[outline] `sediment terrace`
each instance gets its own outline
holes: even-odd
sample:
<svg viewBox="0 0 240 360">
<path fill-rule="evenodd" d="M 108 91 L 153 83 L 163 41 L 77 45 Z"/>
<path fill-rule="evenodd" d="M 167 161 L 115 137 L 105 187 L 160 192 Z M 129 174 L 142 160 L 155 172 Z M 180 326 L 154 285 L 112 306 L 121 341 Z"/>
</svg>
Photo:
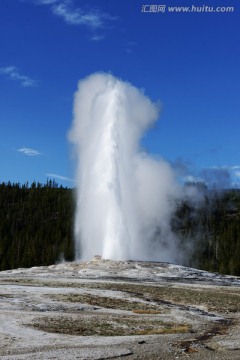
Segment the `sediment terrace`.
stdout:
<svg viewBox="0 0 240 360">
<path fill-rule="evenodd" d="M 6 359 L 108 359 L 125 357 L 129 359 L 185 359 L 189 357 L 193 359 L 240 359 L 240 279 L 236 277 L 223 276 L 180 266 L 164 263 L 129 261 L 125 262 L 105 260 L 97 258 L 89 262 L 67 263 L 38 268 L 10 270 L 0 273 L 0 358 Z"/>
</svg>

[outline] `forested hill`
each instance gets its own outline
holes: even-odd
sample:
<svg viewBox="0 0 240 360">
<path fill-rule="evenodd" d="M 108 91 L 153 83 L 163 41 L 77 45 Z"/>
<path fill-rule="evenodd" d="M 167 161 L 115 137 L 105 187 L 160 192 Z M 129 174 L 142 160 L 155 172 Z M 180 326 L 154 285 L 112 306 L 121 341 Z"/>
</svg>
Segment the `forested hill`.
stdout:
<svg viewBox="0 0 240 360">
<path fill-rule="evenodd" d="M 73 225 L 74 213 L 74 190 L 59 186 L 50 180 L 45 184 L 36 183 L 20 185 L 21 184 L 4 183 L 0 184 L 0 270 L 53 264 L 64 259 L 69 262 L 74 259 Z M 185 265 L 220 273 L 227 274 L 240 275 L 240 190 L 226 190 L 220 193 L 205 190 L 204 201 L 194 206 L 190 201 L 184 201 L 178 205 L 175 215 L 172 220 L 172 226 L 181 241 L 179 250 L 185 252 Z"/>
<path fill-rule="evenodd" d="M 65 260 L 73 260 L 74 256 L 73 236 L 72 232 L 74 211 L 73 196 L 72 190 L 61 187 L 58 187 L 56 183 L 50 180 L 44 185 L 34 182 L 29 187 L 27 183 L 21 186 L 19 184 L 3 183 L 0 186 L 0 270 L 11 269 L 21 267 L 27 267 L 53 264 L 64 256 Z"/>
<path fill-rule="evenodd" d="M 230 274 L 240 276 L 240 190 L 236 189 L 232 189 L 220 191 L 206 190 L 202 201 L 194 206 L 189 202 L 182 202 L 178 207 L 175 218 L 173 220 L 173 227 L 175 231 L 181 239 L 182 246 L 187 254 L 186 259 L 186 265 L 213 272 L 219 272 L 223 274 Z"/>
</svg>

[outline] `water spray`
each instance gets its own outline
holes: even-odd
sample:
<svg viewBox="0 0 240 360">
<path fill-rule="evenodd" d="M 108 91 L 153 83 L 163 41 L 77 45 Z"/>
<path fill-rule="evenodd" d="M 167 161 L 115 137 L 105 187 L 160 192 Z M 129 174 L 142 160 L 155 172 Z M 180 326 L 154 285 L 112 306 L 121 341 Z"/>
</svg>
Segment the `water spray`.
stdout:
<svg viewBox="0 0 240 360">
<path fill-rule="evenodd" d="M 143 92 L 130 84 L 120 80 L 109 74 L 96 73 L 79 82 L 79 88 L 75 95 L 73 124 L 69 134 L 70 140 L 75 146 L 77 157 L 77 199 L 75 223 L 75 237 L 76 259 L 91 259 L 94 255 L 99 254 L 105 259 L 124 260 L 132 259 L 173 261 L 176 255 L 175 244 L 176 239 L 170 228 L 170 219 L 173 211 L 172 200 L 176 194 L 177 190 L 173 172 L 170 166 L 162 160 L 156 160 L 141 151 L 140 140 L 145 132 L 159 118 L 159 106 L 151 101 Z"/>
</svg>

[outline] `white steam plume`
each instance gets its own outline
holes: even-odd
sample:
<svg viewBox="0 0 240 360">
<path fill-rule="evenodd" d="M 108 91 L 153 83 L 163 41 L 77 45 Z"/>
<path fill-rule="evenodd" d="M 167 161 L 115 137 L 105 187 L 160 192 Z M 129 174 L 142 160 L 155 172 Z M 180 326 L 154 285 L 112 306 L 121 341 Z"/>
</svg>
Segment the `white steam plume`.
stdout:
<svg viewBox="0 0 240 360">
<path fill-rule="evenodd" d="M 172 170 L 166 162 L 154 160 L 147 155 L 140 152 L 139 142 L 144 132 L 157 120 L 159 113 L 159 107 L 153 103 L 139 90 L 128 83 L 122 81 L 108 74 L 96 73 L 79 82 L 79 90 L 75 93 L 74 117 L 72 127 L 69 134 L 71 142 L 75 144 L 78 162 L 77 171 L 77 205 L 75 223 L 76 259 L 90 259 L 97 254 L 105 258 L 121 260 L 133 259 L 169 261 L 176 261 L 176 239 L 171 230 L 170 224 L 171 216 L 174 210 L 173 202 L 178 193 Z"/>
</svg>

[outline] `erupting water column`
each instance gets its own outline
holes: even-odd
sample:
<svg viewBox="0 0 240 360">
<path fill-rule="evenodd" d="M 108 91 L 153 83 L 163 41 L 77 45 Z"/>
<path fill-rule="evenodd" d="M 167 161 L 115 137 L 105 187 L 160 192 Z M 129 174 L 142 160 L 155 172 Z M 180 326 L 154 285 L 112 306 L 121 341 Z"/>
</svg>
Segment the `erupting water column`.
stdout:
<svg viewBox="0 0 240 360">
<path fill-rule="evenodd" d="M 98 254 L 105 258 L 124 260 L 133 258 L 137 248 L 141 248 L 140 236 L 141 230 L 141 219 L 139 213 L 137 194 L 139 185 L 135 173 L 139 140 L 145 129 L 157 119 L 158 109 L 144 94 L 130 84 L 123 82 L 108 74 L 94 74 L 79 83 L 79 88 L 75 96 L 74 117 L 73 124 L 70 134 L 70 140 L 76 145 L 78 161 L 77 172 L 77 206 L 75 224 L 76 252 L 76 258 L 89 259 Z"/>
</svg>

